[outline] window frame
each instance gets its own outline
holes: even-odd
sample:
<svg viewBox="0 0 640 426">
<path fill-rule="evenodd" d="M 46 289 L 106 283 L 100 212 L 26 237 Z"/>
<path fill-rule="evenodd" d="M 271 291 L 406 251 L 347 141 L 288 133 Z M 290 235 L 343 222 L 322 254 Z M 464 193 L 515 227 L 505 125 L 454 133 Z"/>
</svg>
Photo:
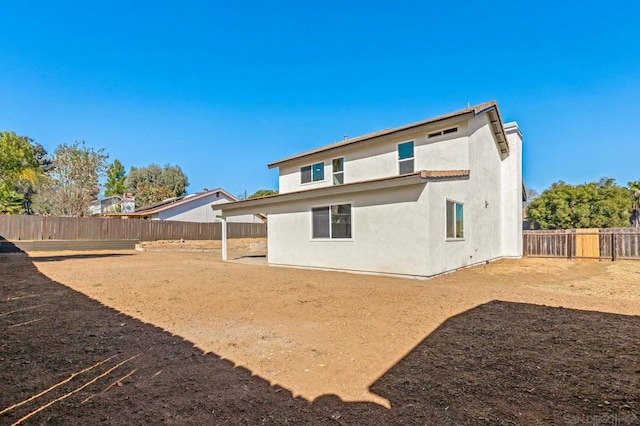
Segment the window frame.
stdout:
<svg viewBox="0 0 640 426">
<path fill-rule="evenodd" d="M 398 173 L 399 175 L 411 173 L 415 173 L 416 168 L 415 155 L 415 149 L 416 147 L 415 140 L 411 140 L 402 142 L 396 144 L 397 162 Z M 412 144 L 412 156 L 407 158 L 400 158 L 400 146 L 410 143 Z M 401 171 L 401 163 L 409 162 L 410 160 L 413 164 L 412 171 L 403 173 Z"/>
<path fill-rule="evenodd" d="M 451 134 L 456 133 L 460 130 L 458 126 L 453 126 L 455 127 L 446 128 L 431 132 L 427 133 L 427 139 L 437 138 L 443 136 L 445 136 Z"/>
<path fill-rule="evenodd" d="M 336 157 L 331 160 L 332 175 L 332 184 L 335 185 L 340 185 L 344 184 L 345 168 L 345 158 L 343 157 Z M 342 170 L 337 172 L 334 169 L 334 161 L 336 161 L 337 160 L 341 160 L 342 164 Z M 341 175 L 342 179 L 342 183 L 336 183 L 335 179 L 337 175 Z"/>
<path fill-rule="evenodd" d="M 446 241 L 461 241 L 465 240 L 465 224 L 464 203 L 459 201 L 447 198 L 445 201 L 445 237 Z M 453 204 L 453 211 L 454 236 L 452 237 L 449 236 L 449 219 L 450 221 L 448 210 L 449 203 Z M 461 209 L 461 229 L 460 236 L 457 236 L 457 221 L 458 205 Z"/>
<path fill-rule="evenodd" d="M 334 242 L 347 241 L 353 241 L 353 234 L 354 212 L 353 203 L 349 200 L 344 202 L 309 206 L 310 220 L 310 240 L 313 242 L 325 242 L 330 241 Z M 350 226 L 350 237 L 333 237 L 332 207 L 342 206 L 343 205 L 348 205 L 349 207 L 350 218 L 349 222 Z M 314 209 L 325 209 L 325 208 L 329 210 L 328 223 L 329 237 L 314 237 L 314 218 L 313 213 Z"/>
<path fill-rule="evenodd" d="M 303 185 L 310 184 L 318 182 L 325 182 L 325 165 L 324 161 L 304 165 L 299 168 L 300 174 L 300 184 Z M 314 167 L 320 164 L 322 165 L 322 179 L 314 179 Z M 303 169 L 309 168 L 310 177 L 310 181 L 303 181 Z"/>
</svg>

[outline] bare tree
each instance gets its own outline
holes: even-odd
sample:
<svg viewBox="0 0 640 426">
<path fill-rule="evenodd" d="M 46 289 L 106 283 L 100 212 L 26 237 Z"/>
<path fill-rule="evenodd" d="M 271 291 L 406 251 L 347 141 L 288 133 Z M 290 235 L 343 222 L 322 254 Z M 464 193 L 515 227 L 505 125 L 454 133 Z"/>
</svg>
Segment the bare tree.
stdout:
<svg viewBox="0 0 640 426">
<path fill-rule="evenodd" d="M 106 161 L 108 157 L 102 148 L 96 151 L 86 146 L 85 141 L 77 141 L 70 145 L 62 144 L 57 147 L 53 155 L 52 163 L 53 167 L 48 176 L 42 183 L 39 191 L 34 202 L 34 206 L 37 212 L 51 214 L 59 216 L 84 216 L 92 202 L 100 192 L 99 180 L 106 170 Z"/>
</svg>

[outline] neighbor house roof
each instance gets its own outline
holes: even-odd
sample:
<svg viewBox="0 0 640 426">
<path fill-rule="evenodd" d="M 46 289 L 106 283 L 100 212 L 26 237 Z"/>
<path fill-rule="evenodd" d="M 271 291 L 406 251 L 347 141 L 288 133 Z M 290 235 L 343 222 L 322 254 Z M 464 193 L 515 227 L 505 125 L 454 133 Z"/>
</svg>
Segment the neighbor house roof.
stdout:
<svg viewBox="0 0 640 426">
<path fill-rule="evenodd" d="M 340 195 L 371 190 L 377 190 L 409 185 L 431 182 L 449 180 L 468 179 L 470 174 L 470 170 L 423 170 L 417 172 L 349 183 L 339 185 L 325 186 L 306 190 L 296 191 L 237 201 L 215 206 L 224 213 L 245 214 L 254 211 L 268 211 L 269 207 L 292 201 Z"/>
<path fill-rule="evenodd" d="M 159 202 L 141 207 L 130 213 L 117 213 L 109 214 L 109 216 L 122 216 L 133 217 L 140 216 L 144 217 L 153 215 L 172 208 L 183 205 L 202 198 L 218 193 L 222 194 L 227 198 L 233 201 L 235 201 L 239 199 L 221 188 L 209 190 L 199 193 L 177 197 L 173 197 Z"/>
<path fill-rule="evenodd" d="M 285 158 L 268 164 L 269 168 L 279 167 L 281 164 L 306 157 L 316 154 L 356 144 L 374 140 L 377 138 L 413 129 L 422 126 L 433 124 L 447 120 L 459 118 L 477 116 L 488 112 L 492 128 L 492 131 L 500 147 L 501 153 L 509 153 L 509 147 L 503 123 L 499 112 L 497 103 L 494 101 L 487 102 L 421 121 L 399 127 L 386 129 L 342 141 Z"/>
</svg>

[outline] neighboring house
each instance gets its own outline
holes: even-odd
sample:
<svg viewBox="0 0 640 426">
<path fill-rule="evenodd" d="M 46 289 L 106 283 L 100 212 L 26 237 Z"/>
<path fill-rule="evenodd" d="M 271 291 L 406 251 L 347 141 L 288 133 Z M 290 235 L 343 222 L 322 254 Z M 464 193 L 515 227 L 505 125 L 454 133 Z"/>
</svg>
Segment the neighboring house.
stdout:
<svg viewBox="0 0 640 426">
<path fill-rule="evenodd" d="M 108 216 L 117 216 L 125 218 L 131 218 L 193 222 L 219 222 L 221 213 L 217 206 L 234 201 L 238 201 L 238 199 L 223 189 L 219 188 L 214 190 L 210 190 L 206 189 L 202 192 L 179 197 L 174 197 L 151 205 L 143 206 L 130 213 L 113 214 Z M 230 217 L 228 221 L 232 222 L 249 223 L 263 223 L 263 217 L 258 214 L 244 214 Z"/>
<path fill-rule="evenodd" d="M 503 124 L 496 102 L 489 102 L 416 123 L 361 136 L 292 156 L 269 164 L 269 168 L 279 167 L 279 195 L 234 202 L 221 206 L 223 216 L 265 211 L 268 217 L 268 264 L 427 277 L 495 259 L 522 256 L 522 136 L 516 123 Z"/>
<path fill-rule="evenodd" d="M 121 202 L 121 197 L 116 195 L 96 200 L 94 200 L 91 204 L 88 210 L 88 215 L 101 215 L 107 213 L 115 213 L 119 211 Z"/>
</svg>

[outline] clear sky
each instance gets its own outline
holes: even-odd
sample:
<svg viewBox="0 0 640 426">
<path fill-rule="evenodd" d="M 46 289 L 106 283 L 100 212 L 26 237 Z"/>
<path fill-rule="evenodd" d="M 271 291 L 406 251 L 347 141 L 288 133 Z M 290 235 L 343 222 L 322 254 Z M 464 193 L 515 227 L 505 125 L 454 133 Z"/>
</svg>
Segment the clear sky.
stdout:
<svg viewBox="0 0 640 426">
<path fill-rule="evenodd" d="M 640 179 L 640 1 L 397 1 L 298 0 L 241 1 L 59 1 L 0 0 L 0 128 L 32 137 L 52 153 L 57 144 L 83 140 L 94 149 L 104 148 L 112 160 L 118 158 L 126 168 L 154 163 L 180 165 L 190 179 L 189 192 L 222 187 L 234 194 L 277 187 L 277 170 L 266 169 L 269 162 L 342 139 L 435 116 L 489 100 L 497 99 L 504 121 L 517 121 L 524 135 L 524 176 L 527 186 L 541 191 L 559 179 L 576 184 L 612 176 L 621 184 Z"/>
</svg>

